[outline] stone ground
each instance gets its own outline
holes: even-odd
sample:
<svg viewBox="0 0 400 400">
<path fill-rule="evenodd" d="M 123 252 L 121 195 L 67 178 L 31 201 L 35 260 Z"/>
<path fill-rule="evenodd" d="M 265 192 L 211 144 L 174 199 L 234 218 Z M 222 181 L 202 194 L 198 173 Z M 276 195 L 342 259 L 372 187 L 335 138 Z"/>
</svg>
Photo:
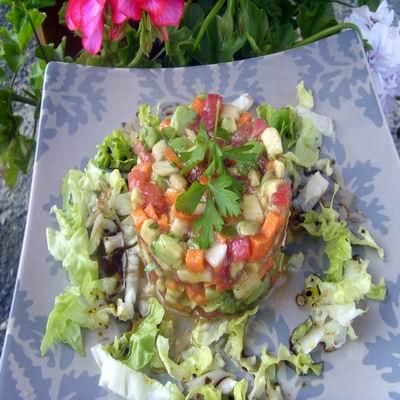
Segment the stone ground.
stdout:
<svg viewBox="0 0 400 400">
<path fill-rule="evenodd" d="M 0 349 L 1 349 L 4 337 L 7 319 L 9 312 L 18 266 L 23 238 L 31 183 L 31 174 L 25 176 L 21 176 L 16 188 L 11 190 L 5 186 L 3 181 L 0 178 Z M 27 79 L 30 67 L 34 59 L 33 54 L 34 48 L 33 43 L 27 52 L 28 63 L 20 72 L 16 81 L 16 88 L 18 92 L 27 85 Z M 400 155 L 400 141 L 395 132 L 400 126 L 400 112 L 396 115 L 390 116 L 388 118 L 396 146 Z M 32 112 L 31 107 L 19 106 L 16 110 L 25 116 L 26 121 L 25 126 L 27 132 L 31 132 L 33 127 Z M 6 25 L 5 16 L 6 11 L 5 6 L 0 6 L 0 26 Z M 396 15 L 400 16 L 400 2 L 397 0 L 388 1 L 396 10 Z M 338 7 L 338 19 L 344 15 L 344 8 Z"/>
</svg>

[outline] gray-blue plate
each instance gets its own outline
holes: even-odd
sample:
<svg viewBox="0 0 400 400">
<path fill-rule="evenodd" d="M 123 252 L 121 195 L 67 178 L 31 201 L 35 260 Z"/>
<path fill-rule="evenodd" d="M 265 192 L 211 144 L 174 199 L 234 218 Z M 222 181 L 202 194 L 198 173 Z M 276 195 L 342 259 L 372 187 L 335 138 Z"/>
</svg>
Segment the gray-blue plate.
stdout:
<svg viewBox="0 0 400 400">
<path fill-rule="evenodd" d="M 301 79 L 315 93 L 316 111 L 335 119 L 336 137 L 324 141 L 324 152 L 335 159 L 344 183 L 358 198 L 358 208 L 369 218 L 369 228 L 386 252 L 386 262 L 380 261 L 372 252 L 368 253 L 374 277 L 386 276 L 389 296 L 383 303 L 370 303 L 369 313 L 357 319 L 354 327 L 359 336 L 357 341 L 349 342 L 337 352 L 318 354 L 325 362 L 324 374 L 319 377 L 296 377 L 290 369 L 283 369 L 280 376 L 285 394 L 290 394 L 290 399 L 400 399 L 400 313 L 399 309 L 400 295 L 400 164 L 372 84 L 362 45 L 355 33 L 348 31 L 305 47 L 269 56 L 226 64 L 173 69 L 131 70 L 81 67 L 73 64 L 51 63 L 47 68 L 31 197 L 20 268 L 1 362 L 0 391 L 2 399 L 31 399 L 46 400 L 115 398 L 98 387 L 98 370 L 90 354 L 82 358 L 63 345 L 55 346 L 44 359 L 38 352 L 48 313 L 52 309 L 55 296 L 61 292 L 67 283 L 64 270 L 51 259 L 46 248 L 45 227 L 55 224 L 49 213 L 51 205 L 60 202 L 60 187 L 63 176 L 71 168 L 81 168 L 94 153 L 102 138 L 123 121 L 132 119 L 139 104 L 144 102 L 154 104 L 162 100 L 186 102 L 200 91 L 219 93 L 229 100 L 244 92 L 251 93 L 258 103 L 265 100 L 277 106 L 296 103 L 295 87 Z M 318 267 L 315 254 L 309 250 L 306 267 L 279 289 L 262 308 L 252 326 L 252 347 L 258 352 L 265 343 L 273 353 L 279 341 L 286 344 L 293 328 L 304 319 L 304 312 L 295 306 L 294 297 L 301 289 L 306 272 Z M 86 349 L 101 339 L 94 333 L 85 335 Z"/>
</svg>

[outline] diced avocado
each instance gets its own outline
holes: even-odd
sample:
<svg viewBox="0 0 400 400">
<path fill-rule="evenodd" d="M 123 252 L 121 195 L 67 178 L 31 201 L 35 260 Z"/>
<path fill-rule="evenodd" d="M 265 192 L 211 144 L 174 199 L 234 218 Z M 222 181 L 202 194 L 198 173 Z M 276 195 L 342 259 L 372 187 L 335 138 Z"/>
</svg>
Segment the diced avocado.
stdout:
<svg viewBox="0 0 400 400">
<path fill-rule="evenodd" d="M 171 126 L 167 126 L 162 129 L 162 135 L 167 139 L 171 139 L 176 137 L 179 136 L 179 132 L 178 132 Z"/>
<path fill-rule="evenodd" d="M 146 127 L 141 131 L 140 136 L 140 140 L 145 146 L 148 150 L 151 150 L 156 143 L 161 140 L 161 136 L 159 132 L 156 128 L 152 127 Z"/>
<path fill-rule="evenodd" d="M 255 193 L 250 194 L 245 194 L 243 197 L 243 215 L 246 220 L 251 220 L 260 223 L 264 222 L 264 215 L 263 210 L 260 203 L 258 195 Z"/>
<path fill-rule="evenodd" d="M 260 225 L 258 222 L 254 221 L 246 220 L 241 220 L 237 225 L 237 230 L 240 235 L 245 236 L 250 236 L 254 235 L 258 233 L 260 229 Z"/>
<path fill-rule="evenodd" d="M 232 278 L 234 278 L 236 277 L 238 273 L 242 271 L 244 266 L 244 262 L 242 261 L 240 262 L 233 262 L 231 265 L 230 270 L 230 274 Z"/>
<path fill-rule="evenodd" d="M 235 132 L 237 129 L 236 123 L 234 119 L 231 117 L 228 116 L 223 118 L 221 123 L 221 127 L 229 132 Z"/>
<path fill-rule="evenodd" d="M 214 308 L 214 310 L 217 309 L 226 314 L 233 314 L 244 310 L 247 306 L 246 304 L 239 300 L 234 296 L 232 291 L 228 290 L 224 290 L 226 291 L 221 292 L 220 296 L 213 302 L 208 305 L 210 309 Z"/>
<path fill-rule="evenodd" d="M 149 245 L 155 241 L 157 240 L 160 235 L 160 231 L 158 225 L 151 219 L 149 219 L 144 221 L 141 228 L 140 235 L 145 242 Z"/>
<path fill-rule="evenodd" d="M 268 276 L 269 275 L 266 275 L 263 280 L 255 290 L 253 290 L 250 296 L 244 299 L 245 304 L 250 304 L 257 300 L 260 297 L 269 289 L 270 284 L 270 280 Z"/>
<path fill-rule="evenodd" d="M 151 246 L 152 250 L 157 258 L 162 262 L 172 267 L 176 268 L 180 268 L 183 263 L 184 254 L 184 250 L 182 246 L 177 242 L 177 240 L 166 234 L 161 234 L 156 242 Z"/>
<path fill-rule="evenodd" d="M 173 115 L 171 123 L 171 127 L 173 128 L 178 132 L 182 132 L 185 127 L 194 122 L 196 115 L 195 111 L 187 107 L 182 105 L 178 105 Z"/>
<path fill-rule="evenodd" d="M 233 293 L 236 298 L 242 300 L 248 298 L 253 292 L 261 283 L 260 278 L 257 271 L 253 269 L 246 266 L 246 273 L 242 275 L 241 279 L 236 284 L 233 289 Z"/>
<path fill-rule="evenodd" d="M 154 174 L 153 179 L 156 184 L 163 190 L 165 191 L 169 186 L 169 184 L 168 179 L 165 178 L 159 175 Z"/>
</svg>

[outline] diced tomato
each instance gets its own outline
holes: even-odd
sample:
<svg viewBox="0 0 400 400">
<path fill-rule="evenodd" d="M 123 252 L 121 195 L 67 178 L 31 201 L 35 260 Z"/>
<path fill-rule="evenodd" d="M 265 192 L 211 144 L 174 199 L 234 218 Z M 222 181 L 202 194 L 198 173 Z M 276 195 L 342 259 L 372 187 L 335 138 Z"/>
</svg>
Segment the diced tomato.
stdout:
<svg viewBox="0 0 400 400">
<path fill-rule="evenodd" d="M 240 237 L 232 239 L 228 243 L 228 247 L 227 252 L 228 258 L 234 262 L 245 261 L 250 259 L 250 240 L 246 237 Z"/>
<path fill-rule="evenodd" d="M 213 281 L 216 285 L 216 290 L 219 291 L 227 290 L 232 288 L 234 284 L 234 282 L 232 279 L 230 272 L 230 263 L 227 257 L 222 264 L 222 265 L 217 268 L 213 269 Z"/>
<path fill-rule="evenodd" d="M 257 138 L 260 137 L 260 136 L 268 126 L 264 119 L 258 118 L 254 123 L 253 127 L 252 136 Z"/>
<path fill-rule="evenodd" d="M 232 146 L 239 146 L 247 142 L 252 136 L 253 128 L 253 124 L 250 122 L 246 122 L 248 123 L 245 123 L 236 131 L 232 137 L 231 142 Z"/>
<path fill-rule="evenodd" d="M 164 194 L 160 188 L 156 184 L 149 182 L 144 185 L 139 189 L 141 193 L 144 200 L 146 206 L 150 204 L 152 205 L 156 213 L 160 216 L 165 212 L 167 208 L 167 204 L 164 197 Z"/>
<path fill-rule="evenodd" d="M 149 162 L 144 162 L 140 164 L 139 164 L 132 168 L 128 175 L 128 186 L 130 191 L 132 191 L 134 187 L 135 188 L 139 188 L 149 181 L 151 175 L 152 169 L 152 164 Z"/>
<path fill-rule="evenodd" d="M 289 206 L 291 198 L 292 195 L 290 185 L 286 182 L 282 182 L 278 187 L 277 192 L 273 193 L 271 197 L 271 204 L 276 206 L 279 207 L 286 208 Z"/>
<path fill-rule="evenodd" d="M 217 105 L 219 102 L 219 109 L 221 113 L 223 105 L 222 96 L 215 94 L 208 94 L 203 107 L 200 114 L 200 118 L 204 123 L 206 131 L 210 132 L 214 130 L 216 118 L 217 110 Z"/>
<path fill-rule="evenodd" d="M 154 162 L 154 158 L 151 153 L 147 152 L 144 146 L 141 142 L 137 142 L 134 146 L 134 153 L 144 162 Z"/>
</svg>

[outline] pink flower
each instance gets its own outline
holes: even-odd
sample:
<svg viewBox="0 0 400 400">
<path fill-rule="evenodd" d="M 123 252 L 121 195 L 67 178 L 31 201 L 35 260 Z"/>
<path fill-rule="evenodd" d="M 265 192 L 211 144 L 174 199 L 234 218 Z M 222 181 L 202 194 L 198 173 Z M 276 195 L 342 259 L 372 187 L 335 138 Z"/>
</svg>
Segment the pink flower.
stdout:
<svg viewBox="0 0 400 400">
<path fill-rule="evenodd" d="M 159 27 L 178 26 L 184 10 L 184 0 L 69 0 L 67 5 L 66 14 L 66 20 L 68 28 L 72 31 L 80 31 L 82 38 L 82 43 L 85 50 L 92 54 L 97 54 L 100 50 L 102 43 L 104 31 L 104 16 L 108 7 L 111 9 L 112 21 L 113 25 L 111 29 L 111 38 L 119 37 L 115 33 L 120 31 L 118 25 L 130 19 L 137 21 L 141 19 L 143 12 L 147 12 L 153 24 Z"/>
</svg>

